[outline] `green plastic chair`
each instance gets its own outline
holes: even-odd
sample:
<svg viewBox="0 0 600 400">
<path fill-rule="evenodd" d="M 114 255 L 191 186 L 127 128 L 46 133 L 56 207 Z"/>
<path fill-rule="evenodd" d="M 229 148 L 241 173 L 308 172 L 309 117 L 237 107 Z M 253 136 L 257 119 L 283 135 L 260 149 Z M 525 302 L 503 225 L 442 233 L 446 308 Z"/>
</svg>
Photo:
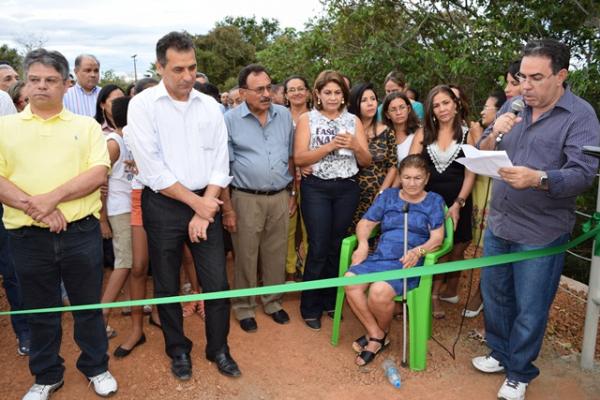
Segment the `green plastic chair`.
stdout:
<svg viewBox="0 0 600 400">
<path fill-rule="evenodd" d="M 419 286 L 407 292 L 409 344 L 409 368 L 414 371 L 421 371 L 426 368 L 427 348 L 428 341 L 431 336 L 432 319 L 431 302 L 432 275 L 420 277 Z M 445 222 L 445 237 L 441 246 L 437 251 L 429 253 L 425 257 L 423 268 L 432 266 L 443 256 L 450 252 L 453 247 L 454 232 L 452 218 L 447 218 Z M 339 276 L 344 276 L 351 263 L 352 254 L 358 243 L 356 235 L 351 235 L 342 241 L 339 269 Z M 338 287 L 334 317 L 331 344 L 337 346 L 339 340 L 342 311 L 344 304 L 345 292 L 344 287 Z M 380 230 L 376 227 L 371 234 L 371 238 L 376 236 Z M 402 301 L 402 295 L 394 297 L 394 301 Z"/>
</svg>

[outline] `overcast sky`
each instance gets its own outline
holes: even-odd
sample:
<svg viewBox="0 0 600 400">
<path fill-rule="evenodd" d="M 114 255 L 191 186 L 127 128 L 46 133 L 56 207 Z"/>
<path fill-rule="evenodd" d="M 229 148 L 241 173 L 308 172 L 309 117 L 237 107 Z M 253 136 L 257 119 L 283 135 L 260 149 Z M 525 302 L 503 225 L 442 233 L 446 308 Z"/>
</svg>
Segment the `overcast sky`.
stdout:
<svg viewBox="0 0 600 400">
<path fill-rule="evenodd" d="M 282 27 L 293 27 L 300 30 L 313 17 L 321 13 L 322 7 L 318 0 L 271 1 L 265 0 L 187 0 L 154 2 L 137 0 L 55 0 L 51 1 L 37 0 L 0 0 L 0 45 L 7 44 L 11 47 L 21 49 L 18 38 L 29 42 L 36 38 L 44 39 L 46 48 L 60 51 L 65 55 L 73 68 L 74 57 L 82 53 L 91 53 L 99 58 L 102 70 L 112 69 L 119 74 L 133 75 L 133 64 L 132 55 L 137 54 L 138 79 L 155 59 L 154 46 L 161 36 L 172 30 L 184 30 L 196 34 L 204 34 L 214 27 L 214 23 L 228 16 L 238 16 L 262 18 L 276 18 Z"/>
</svg>

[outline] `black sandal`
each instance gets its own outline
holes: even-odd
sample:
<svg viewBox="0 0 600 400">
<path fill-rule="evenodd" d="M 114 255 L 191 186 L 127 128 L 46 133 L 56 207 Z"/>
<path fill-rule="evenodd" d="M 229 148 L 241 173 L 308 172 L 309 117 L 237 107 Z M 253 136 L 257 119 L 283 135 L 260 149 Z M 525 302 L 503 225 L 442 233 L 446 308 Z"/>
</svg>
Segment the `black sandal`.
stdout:
<svg viewBox="0 0 600 400">
<path fill-rule="evenodd" d="M 368 340 L 367 335 L 363 335 L 355 340 L 352 344 L 352 347 L 355 352 L 358 353 L 362 352 L 364 348 L 368 344 Z"/>
<path fill-rule="evenodd" d="M 365 366 L 374 360 L 377 354 L 378 354 L 385 349 L 385 344 L 387 337 L 387 333 L 384 337 L 380 339 L 376 338 L 371 338 L 367 340 L 370 342 L 375 342 L 381 345 L 377 351 L 373 352 L 368 350 L 364 350 L 359 353 L 357 358 L 363 359 L 364 364 L 356 364 L 360 367 Z"/>
<path fill-rule="evenodd" d="M 367 345 L 369 340 L 367 336 L 368 335 L 363 335 L 355 340 L 352 344 L 352 347 L 355 352 L 358 353 L 362 352 Z M 390 345 L 391 342 L 388 336 L 388 333 L 386 333 L 384 339 L 385 339 L 385 343 L 383 345 L 384 348 Z"/>
</svg>

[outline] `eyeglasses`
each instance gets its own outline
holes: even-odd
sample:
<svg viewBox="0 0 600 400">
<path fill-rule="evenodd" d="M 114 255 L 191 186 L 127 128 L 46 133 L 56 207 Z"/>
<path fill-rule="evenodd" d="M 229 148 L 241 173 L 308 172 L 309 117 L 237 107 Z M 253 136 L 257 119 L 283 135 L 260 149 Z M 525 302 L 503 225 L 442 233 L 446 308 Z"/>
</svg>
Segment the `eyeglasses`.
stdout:
<svg viewBox="0 0 600 400">
<path fill-rule="evenodd" d="M 28 82 L 33 85 L 39 85 L 43 83 L 51 87 L 56 86 L 62 82 L 64 81 L 61 78 L 57 77 L 49 77 L 43 78 L 35 76 L 29 76 L 27 79 Z"/>
<path fill-rule="evenodd" d="M 547 76 L 545 76 L 541 74 L 540 73 L 527 76 L 519 72 L 515 73 L 515 77 L 521 84 L 526 82 L 527 80 L 532 85 L 537 85 L 541 84 L 544 80 L 549 78 L 555 74 L 551 74 Z"/>
<path fill-rule="evenodd" d="M 403 105 L 396 107 L 392 107 L 388 109 L 388 112 L 393 113 L 398 113 L 406 111 L 409 108 L 405 105 Z"/>
<path fill-rule="evenodd" d="M 302 93 L 306 91 L 307 89 L 304 87 L 299 87 L 297 88 L 289 88 L 287 91 L 287 93 L 293 94 L 297 92 L 300 93 Z"/>
<path fill-rule="evenodd" d="M 484 105 L 483 109 L 484 111 L 491 110 L 497 110 L 497 107 L 493 106 Z"/>
<path fill-rule="evenodd" d="M 245 90 L 251 91 L 257 94 L 258 95 L 262 95 L 265 91 L 265 90 L 270 93 L 273 91 L 273 86 L 272 84 L 268 84 L 270 85 L 263 86 L 253 89 L 247 88 L 249 87 L 244 87 Z"/>
</svg>

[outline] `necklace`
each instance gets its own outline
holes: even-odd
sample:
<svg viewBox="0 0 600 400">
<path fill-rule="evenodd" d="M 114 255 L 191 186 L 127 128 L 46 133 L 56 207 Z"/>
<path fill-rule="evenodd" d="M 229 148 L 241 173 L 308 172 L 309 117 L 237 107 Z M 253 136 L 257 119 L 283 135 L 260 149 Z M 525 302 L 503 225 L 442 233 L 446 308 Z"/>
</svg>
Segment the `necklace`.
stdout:
<svg viewBox="0 0 600 400">
<path fill-rule="evenodd" d="M 454 139 L 445 151 L 440 148 L 437 142 L 432 143 L 427 146 L 427 151 L 438 173 L 442 174 L 458 156 L 465 138 L 465 132 L 463 131 L 462 139 L 459 145 Z"/>
</svg>

